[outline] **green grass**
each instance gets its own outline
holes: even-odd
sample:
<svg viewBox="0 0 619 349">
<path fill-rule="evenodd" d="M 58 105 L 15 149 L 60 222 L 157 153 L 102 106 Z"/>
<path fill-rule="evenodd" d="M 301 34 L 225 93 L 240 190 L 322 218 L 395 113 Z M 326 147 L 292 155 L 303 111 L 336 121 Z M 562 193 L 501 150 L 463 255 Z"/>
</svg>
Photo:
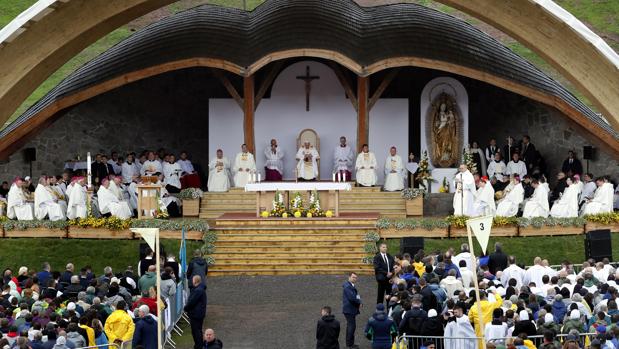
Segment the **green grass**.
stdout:
<svg viewBox="0 0 619 349">
<path fill-rule="evenodd" d="M 517 261 L 526 265 L 532 265 L 534 258 L 538 256 L 544 259 L 548 259 L 551 264 L 559 264 L 566 259 L 574 263 L 580 263 L 585 260 L 584 249 L 584 236 L 556 236 L 554 237 L 529 237 L 507 238 L 491 238 L 488 247 L 489 252 L 493 251 L 494 242 L 498 241 L 502 243 L 505 253 L 516 256 Z M 444 252 L 451 246 L 456 252 L 460 250 L 460 245 L 468 241 L 465 237 L 458 239 L 425 239 L 425 251 L 434 251 L 438 250 Z M 393 253 L 399 253 L 400 249 L 400 239 L 387 239 L 389 250 Z M 619 233 L 612 233 L 612 242 L 616 252 L 619 244 Z M 475 241 L 475 254 L 479 256 L 480 246 Z M 614 259 L 619 258 L 619 255 L 615 252 Z"/>
<path fill-rule="evenodd" d="M 136 271 L 139 258 L 139 244 L 144 240 L 105 240 L 59 239 L 10 239 L 0 239 L 0 268 L 10 267 L 15 271 L 21 266 L 26 266 L 32 269 L 40 270 L 42 263 L 48 261 L 51 265 L 53 270 L 64 270 L 64 266 L 69 262 L 73 263 L 79 271 L 82 266 L 90 265 L 96 274 L 102 274 L 104 266 L 110 266 L 116 271 L 123 271 L 131 264 Z M 161 240 L 161 244 L 166 252 L 174 254 L 177 258 L 180 246 L 180 240 Z M 200 247 L 202 243 L 197 241 L 187 241 L 187 256 L 191 256 L 194 250 Z"/>
<path fill-rule="evenodd" d="M 29 7 L 37 1 L 35 0 L 0 0 L 0 28 L 4 27 L 18 15 Z"/>
</svg>

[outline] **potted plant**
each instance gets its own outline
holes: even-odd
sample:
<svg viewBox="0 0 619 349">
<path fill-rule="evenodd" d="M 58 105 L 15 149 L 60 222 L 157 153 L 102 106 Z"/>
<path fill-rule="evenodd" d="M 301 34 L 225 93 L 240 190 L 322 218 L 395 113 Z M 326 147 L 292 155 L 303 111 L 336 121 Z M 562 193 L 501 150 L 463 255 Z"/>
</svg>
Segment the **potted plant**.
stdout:
<svg viewBox="0 0 619 349">
<path fill-rule="evenodd" d="M 187 188 L 182 190 L 181 190 L 178 196 L 182 201 L 183 215 L 185 217 L 195 217 L 199 216 L 200 206 L 200 200 L 203 196 L 203 191 L 198 188 Z"/>
<path fill-rule="evenodd" d="M 414 188 L 406 188 L 401 191 L 401 197 L 405 199 L 406 211 L 406 216 L 423 216 L 423 197 L 425 193 L 422 189 Z"/>
</svg>

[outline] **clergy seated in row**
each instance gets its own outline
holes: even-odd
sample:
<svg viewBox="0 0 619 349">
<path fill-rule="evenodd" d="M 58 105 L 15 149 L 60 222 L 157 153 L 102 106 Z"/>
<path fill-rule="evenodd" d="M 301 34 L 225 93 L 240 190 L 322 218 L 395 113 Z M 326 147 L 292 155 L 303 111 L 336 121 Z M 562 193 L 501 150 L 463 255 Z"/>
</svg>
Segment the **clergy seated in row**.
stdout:
<svg viewBox="0 0 619 349">
<path fill-rule="evenodd" d="M 164 161 L 162 167 L 164 180 L 163 185 L 168 193 L 179 193 L 182 187 L 180 178 L 183 172 L 180 164 L 175 161 L 175 156 L 170 153 L 167 157 L 166 161 Z"/>
<path fill-rule="evenodd" d="M 266 160 L 265 165 L 265 181 L 281 181 L 283 177 L 283 162 L 284 152 L 278 145 L 276 139 L 271 139 L 269 147 L 266 148 L 264 152 Z"/>
<path fill-rule="evenodd" d="M 496 212 L 495 196 L 495 192 L 487 176 L 480 177 L 479 186 L 476 193 L 473 207 L 475 216 L 494 216 Z"/>
<path fill-rule="evenodd" d="M 242 144 L 241 148 L 241 152 L 237 154 L 235 158 L 234 165 L 232 166 L 234 187 L 244 188 L 247 183 L 249 182 L 251 174 L 256 172 L 256 167 L 255 160 L 253 154 L 248 152 L 246 144 Z"/>
<path fill-rule="evenodd" d="M 189 188 L 201 188 L 201 181 L 199 176 L 192 163 L 188 158 L 188 153 L 185 151 L 181 151 L 177 162 L 180 166 L 182 171 L 180 179 L 182 189 Z"/>
<path fill-rule="evenodd" d="M 118 192 L 113 188 L 117 185 L 112 186 L 110 180 L 106 178 L 103 181 L 97 193 L 97 198 L 99 210 L 102 214 L 109 214 L 112 216 L 122 219 L 127 219 L 132 217 L 132 211 L 128 202 L 119 198 Z"/>
<path fill-rule="evenodd" d="M 147 159 L 142 165 L 140 171 L 140 176 L 153 176 L 157 173 L 162 173 L 162 165 L 160 161 L 156 159 L 155 153 L 150 150 L 147 154 Z"/>
<path fill-rule="evenodd" d="M 34 194 L 34 203 L 35 217 L 40 220 L 47 218 L 52 221 L 64 220 L 66 216 L 66 211 L 67 207 L 65 201 L 59 201 L 55 191 L 50 186 L 48 177 L 44 176 L 40 178 Z"/>
<path fill-rule="evenodd" d="M 454 215 L 475 216 L 474 208 L 475 192 L 476 192 L 475 179 L 468 169 L 467 165 L 461 164 L 454 180 L 454 185 L 456 189 L 453 199 L 453 203 Z"/>
<path fill-rule="evenodd" d="M 578 216 L 579 200 L 579 196 L 581 191 L 581 187 L 578 182 L 574 181 L 571 177 L 566 178 L 567 187 L 561 195 L 559 199 L 554 202 L 550 211 L 550 216 L 557 218 L 569 218 Z"/>
<path fill-rule="evenodd" d="M 228 159 L 223 156 L 223 152 L 220 148 L 216 152 L 216 157 L 209 162 L 209 173 L 207 186 L 209 192 L 227 192 L 230 188 L 230 163 Z"/>
<path fill-rule="evenodd" d="M 159 204 L 161 210 L 166 210 L 170 217 L 182 217 L 181 210 L 182 201 L 176 197 L 170 195 L 167 189 L 167 186 L 164 186 L 162 182 L 163 178 L 162 174 L 157 174 L 158 181 L 153 184 L 157 185 L 161 185 L 160 195 L 160 200 Z M 137 190 L 136 193 L 137 196 Z"/>
<path fill-rule="evenodd" d="M 135 161 L 135 156 L 132 152 L 126 155 L 126 161 L 122 165 L 122 171 L 121 169 L 122 177 L 122 182 L 126 185 L 128 185 L 139 178 L 140 174 L 140 168 Z"/>
<path fill-rule="evenodd" d="M 17 178 L 11 186 L 7 195 L 7 215 L 9 219 L 26 220 L 33 220 L 34 216 L 34 211 L 33 202 L 28 200 L 26 193 L 27 190 L 26 183 L 23 179 Z"/>
<path fill-rule="evenodd" d="M 592 199 L 594 197 L 597 186 L 592 173 L 586 173 L 583 177 L 583 183 L 582 190 L 580 196 L 579 202 L 579 206 L 588 200 Z"/>
<path fill-rule="evenodd" d="M 592 199 L 586 200 L 582 208 L 582 215 L 591 215 L 603 213 L 608 213 L 613 212 L 614 189 L 612 183 L 609 182 L 608 178 L 604 177 L 600 177 L 595 180 L 597 188 Z"/>
<path fill-rule="evenodd" d="M 548 197 L 549 193 L 547 185 L 539 180 L 533 179 L 531 183 L 533 188 L 534 188 L 534 192 L 530 199 L 528 199 L 524 205 L 523 214 L 523 218 L 545 217 L 544 218 L 548 217 L 550 211 Z"/>
<path fill-rule="evenodd" d="M 348 181 L 352 179 L 352 174 L 354 155 L 353 150 L 347 144 L 347 139 L 343 135 L 340 139 L 340 143 L 334 150 L 334 165 L 333 172 L 337 174 L 344 180 Z"/>
<path fill-rule="evenodd" d="M 521 178 L 523 178 L 527 173 L 527 168 L 526 163 L 520 160 L 520 155 L 517 153 L 513 153 L 512 156 L 512 160 L 507 164 L 506 169 L 506 175 L 517 175 Z"/>
<path fill-rule="evenodd" d="M 376 174 L 377 162 L 374 153 L 370 152 L 367 144 L 363 144 L 362 148 L 362 152 L 358 154 L 355 165 L 356 173 L 356 180 L 359 185 L 369 187 L 376 185 L 377 179 L 377 172 Z"/>
<path fill-rule="evenodd" d="M 524 201 L 524 190 L 519 176 L 514 176 L 509 185 L 505 188 L 503 192 L 499 194 L 502 198 L 498 203 L 496 213 L 497 216 L 510 217 L 515 216 L 518 212 L 520 204 Z"/>
<path fill-rule="evenodd" d="M 71 182 L 69 186 L 67 186 L 66 193 L 68 197 L 67 217 L 68 219 L 85 218 L 87 217 L 87 191 L 85 183 L 86 182 L 84 177 L 74 177 Z"/>
<path fill-rule="evenodd" d="M 387 191 L 400 191 L 404 189 L 404 183 L 406 176 L 406 174 L 401 157 L 397 154 L 397 150 L 395 146 L 390 147 L 390 153 L 385 162 L 384 173 L 385 177 L 384 190 Z"/>
<path fill-rule="evenodd" d="M 506 175 L 507 171 L 507 166 L 502 159 L 502 156 L 500 152 L 494 154 L 493 162 L 492 160 L 488 165 L 487 170 L 487 174 L 490 181 L 493 185 L 495 191 L 500 191 L 504 189 L 509 183 L 509 175 Z"/>
<path fill-rule="evenodd" d="M 318 164 L 317 162 L 320 158 L 319 154 L 315 148 L 309 142 L 305 141 L 303 145 L 298 151 L 296 155 L 297 164 L 296 168 L 297 178 L 303 181 L 312 181 L 317 179 L 318 173 Z"/>
</svg>

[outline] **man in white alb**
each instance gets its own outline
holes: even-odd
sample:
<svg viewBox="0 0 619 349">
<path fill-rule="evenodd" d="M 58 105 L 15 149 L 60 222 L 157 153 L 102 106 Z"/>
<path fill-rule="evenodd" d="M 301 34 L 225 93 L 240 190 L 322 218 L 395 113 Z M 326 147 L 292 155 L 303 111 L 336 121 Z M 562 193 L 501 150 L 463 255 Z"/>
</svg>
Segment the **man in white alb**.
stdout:
<svg viewBox="0 0 619 349">
<path fill-rule="evenodd" d="M 69 198 L 68 202 L 67 215 L 67 219 L 86 218 L 87 216 L 87 192 L 84 183 L 85 181 L 83 177 L 76 177 L 72 180 L 71 189 L 68 193 Z"/>
<path fill-rule="evenodd" d="M 121 219 L 126 219 L 131 218 L 132 214 L 131 208 L 127 202 L 119 200 L 118 196 L 109 189 L 110 185 L 110 181 L 106 178 L 107 179 L 103 179 L 102 184 L 99 189 L 97 193 L 98 206 L 101 213 L 104 214 L 109 213 L 113 216 L 117 217 Z"/>
<path fill-rule="evenodd" d="M 233 176 L 233 182 L 235 187 L 239 187 L 244 188 L 246 184 L 250 181 L 250 177 L 252 173 L 255 173 L 256 168 L 253 154 L 248 152 L 246 144 L 242 144 L 241 148 L 241 152 L 236 155 L 234 165 L 232 166 Z"/>
<path fill-rule="evenodd" d="M 342 136 L 340 139 L 340 144 L 335 148 L 334 153 L 334 167 L 333 172 L 339 175 L 342 181 L 348 181 L 352 179 L 352 173 L 354 154 L 351 148 L 347 144 L 346 137 Z"/>
<path fill-rule="evenodd" d="M 168 193 L 179 193 L 181 189 L 181 185 L 180 176 L 183 171 L 179 163 L 177 163 L 174 154 L 169 154 L 166 162 L 165 160 L 162 166 L 164 179 L 163 183 Z"/>
<path fill-rule="evenodd" d="M 230 186 L 230 163 L 227 158 L 223 156 L 223 151 L 219 148 L 216 153 L 216 158 L 212 159 L 209 163 L 208 191 L 213 192 L 225 192 L 229 190 Z"/>
<path fill-rule="evenodd" d="M 480 178 L 480 179 L 476 197 L 474 203 L 474 211 L 476 216 L 487 216 L 489 215 L 494 216 L 496 209 L 495 199 L 494 196 L 495 192 L 492 186 L 489 181 L 488 177 L 484 176 Z"/>
<path fill-rule="evenodd" d="M 496 212 L 496 216 L 509 217 L 515 216 L 518 212 L 519 206 L 524 199 L 524 189 L 520 181 L 520 177 L 514 176 L 512 182 L 505 190 L 506 193 L 504 198 L 498 203 Z"/>
<path fill-rule="evenodd" d="M 549 205 L 548 192 L 545 185 L 541 184 L 537 179 L 533 179 L 532 184 L 533 188 L 535 188 L 534 192 L 532 196 L 526 203 L 523 210 L 523 217 L 525 218 L 542 217 L 547 218 L 549 214 Z"/>
<path fill-rule="evenodd" d="M 377 162 L 374 153 L 370 152 L 367 144 L 363 144 L 362 148 L 362 152 L 358 154 L 355 165 L 356 173 L 356 180 L 359 185 L 364 186 L 370 187 L 375 185 L 377 181 L 377 173 L 376 175 Z"/>
<path fill-rule="evenodd" d="M 49 181 L 47 177 L 41 177 L 35 190 L 34 195 L 34 201 L 35 215 L 38 220 L 43 220 L 46 216 L 52 221 L 56 221 L 65 219 L 65 213 L 62 206 L 58 204 L 57 199 L 49 186 Z"/>
<path fill-rule="evenodd" d="M 506 166 L 501 157 L 501 153 L 495 153 L 492 161 L 490 161 L 487 170 L 487 174 L 489 178 L 495 177 L 498 182 L 503 182 L 505 178 L 504 173 L 506 173 Z"/>
<path fill-rule="evenodd" d="M 182 188 L 201 188 L 201 181 L 199 176 L 190 160 L 188 158 L 188 153 L 185 151 L 181 151 L 177 162 L 180 166 L 182 170 L 181 178 L 180 179 Z"/>
<path fill-rule="evenodd" d="M 142 164 L 141 169 L 140 171 L 142 176 L 153 176 L 157 173 L 162 173 L 162 167 L 161 162 L 156 159 L 155 154 L 154 152 L 150 151 L 149 151 L 147 156 L 147 160 Z"/>
<path fill-rule="evenodd" d="M 384 191 L 399 191 L 404 189 L 405 169 L 404 169 L 401 157 L 397 154 L 397 150 L 395 146 L 390 147 L 390 155 L 386 158 L 384 170 L 385 174 L 385 178 Z"/>
<path fill-rule="evenodd" d="M 526 164 L 522 161 L 520 161 L 520 157 L 518 153 L 513 153 L 512 156 L 512 161 L 509 161 L 506 168 L 506 174 L 509 175 L 517 175 L 521 178 L 523 178 L 527 173 L 527 169 Z"/>
<path fill-rule="evenodd" d="M 612 183 L 609 183 L 604 177 L 600 177 L 595 180 L 597 187 L 594 196 L 591 200 L 587 200 L 583 206 L 582 213 L 584 215 L 592 215 L 602 213 L 608 213 L 613 211 L 614 189 Z"/>
<path fill-rule="evenodd" d="M 475 180 L 468 168 L 466 164 L 461 164 L 459 167 L 459 173 L 456 174 L 455 179 L 455 184 L 456 192 L 454 193 L 453 202 L 454 215 L 474 216 L 474 201 L 476 189 L 475 184 Z"/>
<path fill-rule="evenodd" d="M 310 181 L 315 180 L 318 175 L 318 164 L 317 162 L 320 158 L 319 154 L 316 150 L 310 143 L 311 142 L 306 141 L 303 145 L 298 151 L 296 155 L 296 159 L 298 162 L 296 168 L 297 178 L 301 180 Z"/>
<path fill-rule="evenodd" d="M 122 165 L 122 182 L 126 185 L 128 185 L 139 177 L 140 173 L 139 169 L 135 162 L 135 155 L 136 154 L 132 153 L 127 154 L 125 162 Z"/>
<path fill-rule="evenodd" d="M 282 149 L 278 146 L 276 139 L 271 139 L 270 144 L 264 151 L 266 159 L 265 166 L 265 181 L 281 181 L 283 177 L 283 161 L 284 153 Z"/>
<path fill-rule="evenodd" d="M 583 188 L 581 193 L 580 196 L 579 204 L 583 203 L 584 202 L 593 198 L 596 190 L 597 188 L 596 182 L 595 182 L 592 174 L 590 173 L 585 173 L 583 177 Z"/>
</svg>

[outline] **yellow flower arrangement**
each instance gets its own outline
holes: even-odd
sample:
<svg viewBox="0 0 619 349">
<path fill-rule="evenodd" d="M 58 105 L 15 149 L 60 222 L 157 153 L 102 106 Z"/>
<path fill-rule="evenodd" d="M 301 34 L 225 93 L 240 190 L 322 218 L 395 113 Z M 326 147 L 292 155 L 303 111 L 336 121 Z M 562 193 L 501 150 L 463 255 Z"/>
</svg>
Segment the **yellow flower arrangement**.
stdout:
<svg viewBox="0 0 619 349">
<path fill-rule="evenodd" d="M 264 218 L 268 218 L 269 216 L 269 212 L 267 211 L 263 211 L 261 214 L 262 217 Z"/>
<path fill-rule="evenodd" d="M 289 213 L 285 212 L 282 214 L 282 218 L 288 218 L 288 214 Z"/>
<path fill-rule="evenodd" d="M 300 218 L 301 216 L 301 212 L 299 211 L 295 211 L 294 213 L 294 217 L 296 218 Z"/>
<path fill-rule="evenodd" d="M 325 213 L 325 215 L 328 219 L 329 218 L 333 217 L 333 212 L 331 210 L 327 210 Z"/>
<path fill-rule="evenodd" d="M 312 217 L 312 213 L 310 212 L 309 211 L 306 215 L 307 218 L 311 218 Z"/>
</svg>

